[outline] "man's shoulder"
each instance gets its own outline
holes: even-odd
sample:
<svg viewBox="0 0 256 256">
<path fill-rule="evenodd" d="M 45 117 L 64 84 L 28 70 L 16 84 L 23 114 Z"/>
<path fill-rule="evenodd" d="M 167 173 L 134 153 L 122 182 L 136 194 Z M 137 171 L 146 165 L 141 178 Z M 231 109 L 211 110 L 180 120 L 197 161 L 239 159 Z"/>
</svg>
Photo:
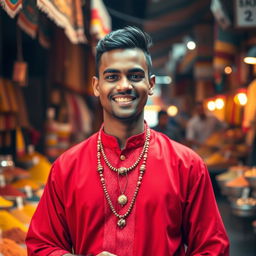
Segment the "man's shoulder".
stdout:
<svg viewBox="0 0 256 256">
<path fill-rule="evenodd" d="M 153 130 L 154 141 L 153 139 L 154 147 L 153 145 L 154 151 L 154 155 L 158 155 L 158 152 L 161 152 L 161 157 L 166 157 L 171 159 L 171 161 L 182 163 L 182 165 L 187 166 L 188 168 L 194 164 L 195 163 L 203 163 L 202 159 L 197 153 L 187 146 L 171 139 L 167 136 L 161 133 L 154 131 Z"/>
<path fill-rule="evenodd" d="M 171 152 L 170 153 L 175 155 L 179 158 L 189 157 L 194 158 L 200 158 L 197 154 L 196 152 L 195 152 L 190 148 L 185 145 L 171 139 L 169 137 L 162 133 L 155 131 L 153 131 L 154 139 L 155 143 L 160 147 L 164 147 L 165 149 L 163 150 L 167 150 Z"/>
</svg>

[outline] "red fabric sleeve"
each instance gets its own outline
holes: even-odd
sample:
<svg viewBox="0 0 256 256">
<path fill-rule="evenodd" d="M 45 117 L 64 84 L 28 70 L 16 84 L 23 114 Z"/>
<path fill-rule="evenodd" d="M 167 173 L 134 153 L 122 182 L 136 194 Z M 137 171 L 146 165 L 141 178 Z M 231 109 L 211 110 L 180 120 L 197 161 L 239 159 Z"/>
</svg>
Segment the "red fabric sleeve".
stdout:
<svg viewBox="0 0 256 256">
<path fill-rule="evenodd" d="M 195 159 L 195 163 L 191 169 L 187 203 L 183 215 L 183 231 L 187 246 L 186 256 L 198 256 L 202 255 L 215 256 L 229 256 L 229 241 L 218 210 L 208 171 L 204 164 L 201 160 Z"/>
<path fill-rule="evenodd" d="M 50 173 L 46 187 L 45 187 L 43 195 L 40 201 L 36 211 L 32 218 L 26 240 L 26 243 L 28 252 L 28 256 L 47 256 L 45 255 L 58 256 L 63 255 L 71 252 L 72 248 L 71 242 L 68 233 L 68 228 L 65 219 L 65 208 L 63 204 L 62 194 L 57 183 L 56 176 L 56 170 L 57 166 L 54 164 Z"/>
</svg>

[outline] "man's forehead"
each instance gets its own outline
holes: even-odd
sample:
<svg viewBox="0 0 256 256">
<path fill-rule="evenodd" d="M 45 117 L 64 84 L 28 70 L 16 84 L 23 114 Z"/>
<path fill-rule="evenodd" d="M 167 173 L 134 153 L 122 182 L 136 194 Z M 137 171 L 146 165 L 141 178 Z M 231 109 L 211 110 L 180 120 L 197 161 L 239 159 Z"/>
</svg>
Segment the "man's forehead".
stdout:
<svg viewBox="0 0 256 256">
<path fill-rule="evenodd" d="M 101 57 L 100 66 L 100 70 L 103 72 L 106 68 L 119 69 L 125 68 L 128 69 L 137 68 L 135 67 L 140 68 L 144 70 L 147 70 L 147 63 L 145 55 L 143 51 L 137 48 L 134 48 L 130 49 L 117 49 L 105 52 Z"/>
<path fill-rule="evenodd" d="M 133 59 L 137 61 L 137 60 L 141 59 L 146 61 L 146 57 L 144 53 L 141 49 L 137 48 L 129 48 L 127 49 L 114 49 L 106 52 L 102 54 L 101 58 L 101 62 L 105 61 L 114 60 L 118 60 L 124 58 Z"/>
</svg>

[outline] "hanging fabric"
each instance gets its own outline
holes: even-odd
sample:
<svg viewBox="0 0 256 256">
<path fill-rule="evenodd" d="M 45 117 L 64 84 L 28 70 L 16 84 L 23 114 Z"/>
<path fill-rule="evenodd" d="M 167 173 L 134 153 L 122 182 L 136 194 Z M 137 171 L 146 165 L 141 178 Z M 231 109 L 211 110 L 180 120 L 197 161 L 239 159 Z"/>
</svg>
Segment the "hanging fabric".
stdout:
<svg viewBox="0 0 256 256">
<path fill-rule="evenodd" d="M 101 39 L 107 34 L 111 31 L 111 18 L 102 0 L 92 0 L 91 3 L 91 25 L 90 30 L 92 35 L 94 35 L 96 39 L 100 40 Z"/>
<path fill-rule="evenodd" d="M 235 57 L 237 53 L 237 47 L 239 38 L 238 37 L 235 33 L 229 30 L 224 30 L 219 26 L 215 23 L 215 28 L 214 49 L 214 54 L 213 65 L 214 69 L 218 71 L 219 70 L 223 71 L 226 66 L 231 65 L 234 61 Z"/>
<path fill-rule="evenodd" d="M 82 4 L 81 0 L 61 0 L 63 1 L 55 0 L 37 0 L 37 6 L 44 12 L 58 25 L 64 29 L 67 36 L 72 43 L 83 43 L 87 42 L 84 32 L 83 16 L 82 9 Z"/>
<path fill-rule="evenodd" d="M 28 73 L 27 64 L 23 59 L 22 39 L 21 32 L 19 28 L 20 27 L 17 27 L 17 61 L 15 61 L 13 68 L 13 73 L 12 80 L 16 83 L 21 86 L 23 86 L 27 85 Z"/>
<path fill-rule="evenodd" d="M 256 102 L 255 98 L 256 92 L 256 79 L 254 79 L 249 85 L 247 91 L 247 96 L 248 100 L 244 110 L 243 128 L 247 131 L 246 141 L 247 145 L 252 145 L 256 136 Z"/>
<path fill-rule="evenodd" d="M 19 126 L 24 128 L 28 128 L 30 126 L 29 121 L 27 108 L 25 99 L 24 98 L 23 92 L 21 87 L 16 86 L 15 91 L 16 96 L 16 100 L 18 107 L 17 124 Z"/>
<path fill-rule="evenodd" d="M 16 153 L 18 157 L 20 157 L 24 155 L 25 153 L 26 147 L 24 137 L 22 131 L 20 127 L 17 127 L 16 130 Z"/>
<path fill-rule="evenodd" d="M 51 40 L 52 33 L 50 21 L 46 16 L 45 14 L 41 13 L 39 13 L 39 18 L 38 35 L 38 39 L 41 46 L 47 49 L 49 49 L 51 46 Z"/>
<path fill-rule="evenodd" d="M 23 7 L 18 17 L 17 24 L 30 36 L 34 39 L 36 37 L 38 29 L 39 15 L 38 9 L 37 9 L 35 0 L 25 0 L 27 1 L 23 1 Z"/>
<path fill-rule="evenodd" d="M 5 80 L 2 78 L 0 78 L 0 112 L 6 112 L 10 111 L 10 107 L 7 96 L 7 90 L 5 84 Z"/>
<path fill-rule="evenodd" d="M 0 0 L 0 6 L 1 4 L 3 8 L 11 18 L 14 18 L 18 12 L 22 9 L 22 2 L 24 1 L 20 0 Z"/>
</svg>

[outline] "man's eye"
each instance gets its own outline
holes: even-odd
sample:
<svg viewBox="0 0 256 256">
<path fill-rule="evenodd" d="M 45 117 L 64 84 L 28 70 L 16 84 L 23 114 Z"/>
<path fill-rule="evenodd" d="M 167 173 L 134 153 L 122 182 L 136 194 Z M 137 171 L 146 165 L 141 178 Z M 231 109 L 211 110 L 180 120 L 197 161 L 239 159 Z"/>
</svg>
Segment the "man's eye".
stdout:
<svg viewBox="0 0 256 256">
<path fill-rule="evenodd" d="M 116 75 L 109 75 L 105 76 L 105 79 L 108 81 L 114 81 L 118 79 L 118 76 Z"/>
<path fill-rule="evenodd" d="M 144 77 L 144 75 L 140 74 L 132 74 L 128 76 L 129 80 L 136 81 L 141 81 Z"/>
</svg>

